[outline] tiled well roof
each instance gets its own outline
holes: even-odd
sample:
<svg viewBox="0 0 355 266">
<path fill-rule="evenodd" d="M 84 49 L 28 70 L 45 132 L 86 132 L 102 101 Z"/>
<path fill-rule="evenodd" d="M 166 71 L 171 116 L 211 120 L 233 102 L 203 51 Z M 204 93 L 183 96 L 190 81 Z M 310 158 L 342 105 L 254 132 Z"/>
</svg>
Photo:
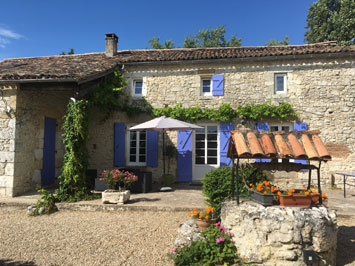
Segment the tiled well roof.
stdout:
<svg viewBox="0 0 355 266">
<path fill-rule="evenodd" d="M 117 55 L 108 58 L 104 53 L 80 54 L 74 55 L 52 56 L 26 58 L 6 59 L 0 62 L 0 81 L 9 80 L 53 80 L 74 79 L 72 80 L 79 81 L 110 71 L 119 64 L 130 63 L 157 62 L 168 62 L 192 60 L 207 60 L 226 59 L 249 58 L 261 58 L 292 55 L 293 56 L 310 54 L 311 55 L 355 52 L 355 46 L 339 46 L 320 44 L 315 44 L 311 45 L 299 45 L 262 47 L 238 47 L 216 48 L 181 48 L 177 49 L 147 50 L 130 50 L 118 51 Z"/>
<path fill-rule="evenodd" d="M 230 156 L 232 152 L 239 158 L 248 158 L 295 159 L 326 161 L 331 160 L 331 156 L 330 155 L 318 134 L 319 130 L 311 131 L 299 131 L 285 132 L 281 131 L 275 132 L 262 132 L 247 130 L 240 130 L 238 131 L 232 131 L 232 133 L 229 144 L 228 156 Z"/>
</svg>

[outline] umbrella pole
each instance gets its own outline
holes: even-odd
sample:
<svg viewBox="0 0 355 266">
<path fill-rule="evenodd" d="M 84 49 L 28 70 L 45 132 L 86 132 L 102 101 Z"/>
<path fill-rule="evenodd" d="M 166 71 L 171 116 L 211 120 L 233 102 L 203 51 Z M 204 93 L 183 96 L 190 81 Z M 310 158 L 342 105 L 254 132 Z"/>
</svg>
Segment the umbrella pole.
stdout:
<svg viewBox="0 0 355 266">
<path fill-rule="evenodd" d="M 165 185 L 165 131 L 164 128 L 162 133 L 163 135 L 163 181 Z"/>
</svg>

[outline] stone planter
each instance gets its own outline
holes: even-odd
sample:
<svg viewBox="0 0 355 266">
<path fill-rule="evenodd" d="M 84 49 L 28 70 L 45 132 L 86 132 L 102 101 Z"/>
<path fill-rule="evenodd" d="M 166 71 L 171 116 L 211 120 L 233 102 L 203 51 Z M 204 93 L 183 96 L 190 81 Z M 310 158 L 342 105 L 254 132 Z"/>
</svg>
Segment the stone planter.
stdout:
<svg viewBox="0 0 355 266">
<path fill-rule="evenodd" d="M 122 192 L 118 191 L 110 190 L 104 190 L 106 191 L 102 192 L 102 201 L 104 204 L 107 203 L 119 204 L 123 204 L 129 200 L 130 196 L 130 191 L 128 190 Z"/>
<path fill-rule="evenodd" d="M 273 205 L 274 195 L 272 194 L 265 194 L 254 191 L 251 191 L 251 200 L 260 204 L 264 206 L 271 206 Z"/>
<path fill-rule="evenodd" d="M 312 202 L 312 198 L 310 196 L 295 194 L 295 192 L 292 196 L 286 195 L 279 195 L 280 206 L 289 207 L 310 207 Z"/>
<path fill-rule="evenodd" d="M 215 224 L 217 219 L 215 218 L 216 219 L 211 219 L 207 220 L 197 219 L 196 222 L 198 227 L 201 232 L 208 228 L 211 224 Z"/>
</svg>

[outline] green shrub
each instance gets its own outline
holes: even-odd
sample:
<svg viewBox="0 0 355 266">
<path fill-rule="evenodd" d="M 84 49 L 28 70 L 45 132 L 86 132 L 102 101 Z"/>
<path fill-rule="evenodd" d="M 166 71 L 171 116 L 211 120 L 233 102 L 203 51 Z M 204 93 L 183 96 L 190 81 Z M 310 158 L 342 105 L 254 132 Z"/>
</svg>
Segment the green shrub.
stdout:
<svg viewBox="0 0 355 266">
<path fill-rule="evenodd" d="M 36 204 L 35 209 L 28 215 L 35 216 L 43 214 L 47 214 L 47 215 L 55 212 L 58 210 L 57 206 L 54 204 L 58 201 L 55 195 L 50 193 L 46 190 L 45 189 L 41 189 L 37 191 L 41 194 L 41 200 L 38 200 Z M 40 209 L 43 208 L 43 212 L 41 213 L 40 214 Z"/>
<path fill-rule="evenodd" d="M 192 241 L 190 245 L 186 245 L 181 247 L 172 249 L 169 257 L 173 260 L 175 265 L 207 265 L 211 266 L 216 265 L 230 265 L 234 264 L 241 265 L 245 265 L 238 257 L 236 253 L 237 249 L 232 240 L 232 234 L 228 232 L 226 228 L 219 223 L 214 224 L 216 225 L 212 225 L 205 230 L 201 234 L 204 239 L 197 241 Z"/>
<path fill-rule="evenodd" d="M 232 193 L 232 167 L 227 167 L 226 166 L 211 171 L 206 174 L 202 181 L 203 187 L 203 194 L 207 197 L 206 202 L 208 206 L 212 206 L 216 211 L 219 214 L 221 210 L 221 206 L 223 201 L 231 199 Z M 255 184 L 259 182 L 267 179 L 265 174 L 261 171 L 257 171 L 255 177 L 255 181 L 251 174 L 257 169 L 253 168 L 244 168 L 238 170 L 239 180 L 239 192 L 241 197 L 249 197 L 249 192 L 244 183 L 242 177 L 243 176 L 248 184 L 252 183 Z M 235 182 L 235 196 L 236 194 L 236 184 Z"/>
</svg>

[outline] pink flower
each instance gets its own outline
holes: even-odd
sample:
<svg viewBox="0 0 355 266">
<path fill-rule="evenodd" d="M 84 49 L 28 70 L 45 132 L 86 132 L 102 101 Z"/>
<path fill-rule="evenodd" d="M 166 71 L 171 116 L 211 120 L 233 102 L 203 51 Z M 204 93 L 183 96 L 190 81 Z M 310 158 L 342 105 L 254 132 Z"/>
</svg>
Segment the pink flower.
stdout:
<svg viewBox="0 0 355 266">
<path fill-rule="evenodd" d="M 174 254 L 176 252 L 176 248 L 172 248 L 171 250 L 171 254 Z"/>
<path fill-rule="evenodd" d="M 224 242 L 225 240 L 225 238 L 221 237 L 216 239 L 216 243 Z"/>
</svg>

